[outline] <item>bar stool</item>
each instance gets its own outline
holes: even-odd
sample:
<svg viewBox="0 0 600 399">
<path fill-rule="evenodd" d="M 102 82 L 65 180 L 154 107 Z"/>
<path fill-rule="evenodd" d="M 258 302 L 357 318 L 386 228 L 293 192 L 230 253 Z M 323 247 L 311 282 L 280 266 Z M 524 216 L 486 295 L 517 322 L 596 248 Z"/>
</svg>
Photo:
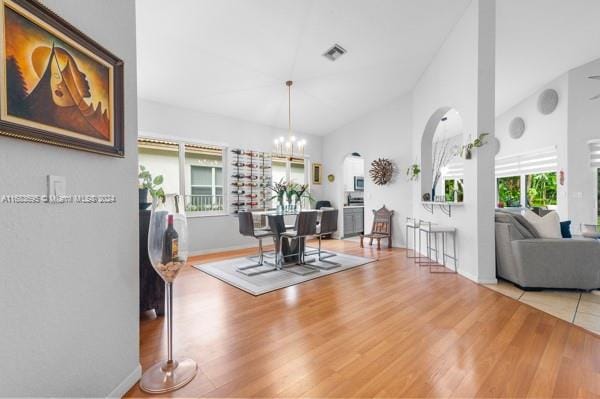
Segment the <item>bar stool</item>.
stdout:
<svg viewBox="0 0 600 399">
<path fill-rule="evenodd" d="M 456 238 L 456 228 L 449 226 L 442 226 L 433 224 L 430 222 L 425 222 L 421 230 L 427 234 L 427 255 L 430 261 L 425 263 L 429 268 L 430 273 L 446 273 L 457 274 Z M 452 255 L 446 253 L 446 241 L 449 235 L 452 237 L 453 250 Z M 446 258 L 452 259 L 454 264 L 454 271 L 446 271 Z M 442 262 L 440 265 L 439 260 L 439 255 L 438 236 L 441 236 L 442 246 L 441 252 Z M 433 263 L 432 252 L 435 252 L 435 261 Z M 443 267 L 442 271 L 434 269 L 432 268 Z M 432 235 L 435 248 L 432 245 Z"/>
<path fill-rule="evenodd" d="M 414 219 L 416 227 L 414 230 L 418 232 L 418 244 L 417 251 L 414 256 L 415 262 L 417 265 L 428 267 L 432 261 L 431 256 L 431 247 L 430 242 L 431 238 L 429 232 L 434 223 L 425 220 L 419 219 L 418 221 Z M 424 232 L 426 235 L 426 256 L 421 255 L 422 243 L 422 235 Z M 415 246 L 417 243 L 417 241 L 415 241 Z M 420 255 L 416 255 L 417 252 Z M 435 251 L 435 249 L 432 250 Z"/>
<path fill-rule="evenodd" d="M 421 256 L 417 254 L 417 232 L 419 229 L 419 221 L 415 218 L 411 217 L 407 217 L 405 225 L 406 235 L 406 257 L 411 259 L 420 258 Z M 412 230 L 413 240 L 413 244 L 412 251 L 413 255 L 410 255 L 410 249 L 409 230 Z M 419 249 L 420 251 L 420 246 Z"/>
</svg>

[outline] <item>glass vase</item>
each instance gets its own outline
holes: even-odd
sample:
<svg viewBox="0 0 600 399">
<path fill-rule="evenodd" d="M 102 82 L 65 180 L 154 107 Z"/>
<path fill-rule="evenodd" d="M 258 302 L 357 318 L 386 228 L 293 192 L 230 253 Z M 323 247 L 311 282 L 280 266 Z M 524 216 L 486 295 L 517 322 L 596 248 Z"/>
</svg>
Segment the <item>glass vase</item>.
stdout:
<svg viewBox="0 0 600 399">
<path fill-rule="evenodd" d="M 195 361 L 189 358 L 173 359 L 173 283 L 181 269 L 186 263 L 188 255 L 188 236 L 187 221 L 184 209 L 179 196 L 168 196 L 165 200 L 153 199 L 148 237 L 148 250 L 150 262 L 157 273 L 165 282 L 167 337 L 167 359 L 155 364 L 145 371 L 140 382 L 140 388 L 144 391 L 150 393 L 163 393 L 177 390 L 191 381 L 197 373 L 197 365 Z"/>
</svg>

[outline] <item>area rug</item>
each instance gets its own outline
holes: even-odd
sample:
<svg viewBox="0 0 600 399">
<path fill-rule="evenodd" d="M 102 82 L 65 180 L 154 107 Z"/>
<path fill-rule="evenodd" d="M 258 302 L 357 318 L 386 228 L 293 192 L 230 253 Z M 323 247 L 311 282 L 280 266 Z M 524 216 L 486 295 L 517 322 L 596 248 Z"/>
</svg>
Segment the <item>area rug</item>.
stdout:
<svg viewBox="0 0 600 399">
<path fill-rule="evenodd" d="M 209 275 L 219 279 L 237 288 L 256 296 L 311 280 L 329 275 L 367 264 L 375 261 L 375 259 L 355 256 L 339 253 L 335 253 L 335 255 L 326 260 L 340 264 L 340 266 L 332 269 L 327 270 L 321 269 L 317 272 L 305 275 L 298 275 L 282 270 L 278 270 L 249 276 L 236 271 L 240 267 L 248 266 L 254 262 L 244 257 L 229 259 L 221 261 L 194 265 L 195 268 Z"/>
</svg>

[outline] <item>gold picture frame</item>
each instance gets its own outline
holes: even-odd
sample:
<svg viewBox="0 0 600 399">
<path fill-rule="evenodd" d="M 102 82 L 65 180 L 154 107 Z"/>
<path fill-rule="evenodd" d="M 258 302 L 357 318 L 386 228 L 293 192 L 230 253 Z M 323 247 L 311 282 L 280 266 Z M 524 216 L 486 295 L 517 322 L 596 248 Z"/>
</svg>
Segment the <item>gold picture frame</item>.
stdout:
<svg viewBox="0 0 600 399">
<path fill-rule="evenodd" d="M 0 135 L 120 157 L 124 157 L 124 114 L 123 61 L 41 4 L 32 0 L 0 0 L 0 104 Z"/>
<path fill-rule="evenodd" d="M 312 163 L 312 184 L 318 185 L 322 184 L 322 164 L 320 163 Z"/>
</svg>

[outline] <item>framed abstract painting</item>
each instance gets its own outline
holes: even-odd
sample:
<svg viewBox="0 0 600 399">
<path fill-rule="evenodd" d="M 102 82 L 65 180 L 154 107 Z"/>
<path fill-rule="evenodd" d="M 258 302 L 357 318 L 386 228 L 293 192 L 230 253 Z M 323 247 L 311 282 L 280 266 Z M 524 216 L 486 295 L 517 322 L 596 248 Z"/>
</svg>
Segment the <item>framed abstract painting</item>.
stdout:
<svg viewBox="0 0 600 399">
<path fill-rule="evenodd" d="M 104 48 L 38 2 L 30 0 L 0 0 L 0 70 L 0 134 L 39 142 L 115 156 L 124 156 L 123 62 Z"/>
</svg>

